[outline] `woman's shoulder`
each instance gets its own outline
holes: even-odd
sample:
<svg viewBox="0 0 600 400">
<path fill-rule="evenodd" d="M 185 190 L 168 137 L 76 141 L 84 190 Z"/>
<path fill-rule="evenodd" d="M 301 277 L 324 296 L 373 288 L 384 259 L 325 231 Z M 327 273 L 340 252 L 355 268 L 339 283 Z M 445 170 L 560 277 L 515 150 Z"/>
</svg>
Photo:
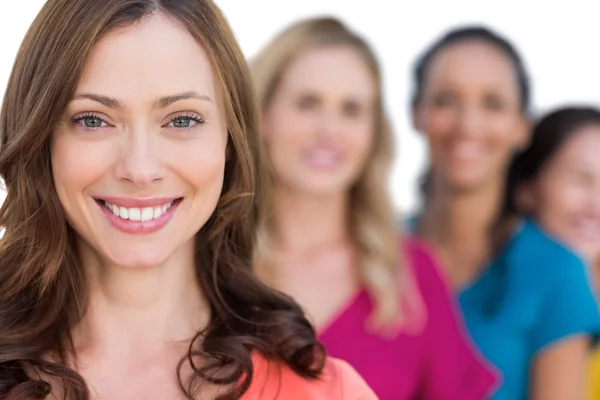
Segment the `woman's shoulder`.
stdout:
<svg viewBox="0 0 600 400">
<path fill-rule="evenodd" d="M 584 263 L 580 257 L 563 243 L 549 234 L 544 230 L 534 221 L 530 219 L 525 219 L 522 224 L 521 228 L 517 234 L 515 240 L 514 252 L 519 256 L 534 259 L 538 261 L 536 265 L 544 264 L 544 262 L 551 261 L 556 264 L 565 264 L 570 266 Z"/>
<path fill-rule="evenodd" d="M 413 287 L 407 292 L 412 293 L 413 301 L 417 310 L 419 326 L 424 327 L 430 324 L 431 320 L 430 316 L 435 316 L 435 319 L 447 319 L 449 313 L 454 312 L 456 307 L 453 300 L 454 296 L 447 277 L 435 249 L 425 240 L 413 235 L 403 235 L 399 240 L 406 273 L 402 276 L 409 281 L 409 285 L 404 287 Z"/>
<path fill-rule="evenodd" d="M 364 380 L 346 361 L 328 357 L 321 378 L 315 379 L 304 378 L 297 374 L 290 367 L 268 360 L 257 355 L 253 360 L 255 372 L 250 389 L 244 396 L 242 400 L 301 400 L 305 399 L 318 400 L 377 400 L 377 397 Z"/>
<path fill-rule="evenodd" d="M 436 252 L 431 245 L 424 240 L 412 235 L 408 235 L 400 239 L 401 247 L 406 266 L 411 270 L 417 283 L 422 290 L 429 291 L 427 286 L 431 285 L 438 286 L 441 282 L 442 286 L 446 286 L 447 280 L 445 276 Z"/>
<path fill-rule="evenodd" d="M 587 268 L 582 258 L 560 241 L 546 232 L 533 220 L 525 219 L 511 246 L 507 246 L 504 256 L 507 256 L 510 263 L 520 274 L 537 277 L 538 284 L 559 284 L 565 280 L 568 280 L 575 275 L 587 274 Z"/>
</svg>

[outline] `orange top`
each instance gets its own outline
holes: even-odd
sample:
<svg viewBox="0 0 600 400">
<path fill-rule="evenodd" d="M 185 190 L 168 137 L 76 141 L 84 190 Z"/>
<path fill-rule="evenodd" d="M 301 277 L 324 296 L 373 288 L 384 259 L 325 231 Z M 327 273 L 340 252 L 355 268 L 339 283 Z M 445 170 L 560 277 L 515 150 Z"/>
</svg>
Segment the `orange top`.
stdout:
<svg viewBox="0 0 600 400">
<path fill-rule="evenodd" d="M 254 377 L 250 387 L 241 400 L 378 400 L 378 398 L 362 378 L 349 364 L 344 361 L 328 357 L 322 376 L 317 380 L 306 379 L 298 375 L 289 368 L 269 361 L 261 357 L 254 357 Z"/>
</svg>

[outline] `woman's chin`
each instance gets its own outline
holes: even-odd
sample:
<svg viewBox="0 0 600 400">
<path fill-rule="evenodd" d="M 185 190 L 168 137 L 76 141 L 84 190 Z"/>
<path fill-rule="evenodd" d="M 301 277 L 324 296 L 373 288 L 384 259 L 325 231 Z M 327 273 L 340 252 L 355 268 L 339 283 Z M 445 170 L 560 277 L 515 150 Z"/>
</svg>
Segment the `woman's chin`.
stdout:
<svg viewBox="0 0 600 400">
<path fill-rule="evenodd" d="M 136 246 L 131 244 L 128 246 L 110 246 L 104 251 L 99 254 L 100 258 L 105 260 L 107 264 L 114 266 L 121 269 L 130 270 L 138 270 L 151 269 L 166 264 L 171 259 L 175 257 L 180 250 L 169 247 L 170 248 L 149 244 L 141 244 Z"/>
<path fill-rule="evenodd" d="M 474 170 L 464 170 L 460 171 L 451 171 L 448 175 L 447 180 L 448 178 L 449 186 L 453 192 L 462 193 L 475 192 L 486 186 L 490 183 L 490 179 L 480 171 Z"/>
<path fill-rule="evenodd" d="M 111 257 L 109 264 L 119 269 L 130 271 L 134 271 L 138 270 L 140 271 L 153 269 L 165 264 L 168 258 L 169 257 L 147 256 L 143 256 L 139 256 L 123 257 Z"/>
<path fill-rule="evenodd" d="M 140 270 L 153 268 L 168 264 L 183 265 L 193 265 L 195 257 L 195 236 L 182 234 L 176 235 L 142 236 L 111 234 L 91 235 L 87 239 L 79 236 L 78 245 L 78 253 L 83 264 L 94 265 L 111 268 L 134 270 Z"/>
</svg>

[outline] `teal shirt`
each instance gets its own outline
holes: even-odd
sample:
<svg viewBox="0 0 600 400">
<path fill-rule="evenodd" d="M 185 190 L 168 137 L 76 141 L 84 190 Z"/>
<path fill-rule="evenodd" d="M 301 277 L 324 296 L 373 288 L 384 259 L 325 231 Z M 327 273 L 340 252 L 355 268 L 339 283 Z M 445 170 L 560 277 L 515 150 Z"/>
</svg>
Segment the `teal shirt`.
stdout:
<svg viewBox="0 0 600 400">
<path fill-rule="evenodd" d="M 474 282 L 459 293 L 459 301 L 470 334 L 486 358 L 494 364 L 501 374 L 502 381 L 492 400 L 526 400 L 529 389 L 528 379 L 532 358 L 558 340 L 575 335 L 600 333 L 600 315 L 597 302 L 592 289 L 588 268 L 575 254 L 546 234 L 532 220 L 525 220 L 498 258 L 491 263 Z"/>
</svg>

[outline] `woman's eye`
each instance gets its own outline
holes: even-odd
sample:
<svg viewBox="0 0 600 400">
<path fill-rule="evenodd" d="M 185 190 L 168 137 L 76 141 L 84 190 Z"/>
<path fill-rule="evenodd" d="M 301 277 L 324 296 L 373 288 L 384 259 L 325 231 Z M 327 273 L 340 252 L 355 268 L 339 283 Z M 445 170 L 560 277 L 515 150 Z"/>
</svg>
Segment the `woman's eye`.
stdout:
<svg viewBox="0 0 600 400">
<path fill-rule="evenodd" d="M 504 107 L 504 102 L 500 99 L 498 97 L 492 96 L 490 97 L 486 97 L 484 103 L 486 108 L 489 109 L 493 110 L 498 111 L 502 110 Z"/>
<path fill-rule="evenodd" d="M 78 125 L 86 130 L 96 130 L 110 125 L 103 120 L 103 119 L 97 116 L 93 115 L 81 115 L 75 116 L 72 120 L 73 124 Z"/>
<path fill-rule="evenodd" d="M 194 116 L 178 116 L 170 120 L 167 126 L 175 128 L 184 129 L 191 128 L 195 126 L 204 122 L 202 118 Z"/>
<path fill-rule="evenodd" d="M 454 104 L 456 100 L 454 96 L 450 94 L 447 93 L 443 93 L 433 97 L 431 100 L 431 102 L 434 107 L 441 108 L 450 106 Z"/>
<path fill-rule="evenodd" d="M 185 117 L 183 118 L 178 118 L 173 120 L 172 122 L 172 126 L 178 128 L 187 128 L 194 125 L 197 121 L 193 121 L 191 118 Z"/>
<path fill-rule="evenodd" d="M 308 95 L 307 96 L 303 96 L 296 101 L 296 105 L 299 110 L 304 111 L 309 111 L 315 109 L 319 104 L 319 100 L 316 96 Z"/>
<path fill-rule="evenodd" d="M 83 119 L 83 123 L 86 128 L 99 128 L 106 125 L 107 124 L 100 119 L 98 118 L 88 117 Z"/>
</svg>

